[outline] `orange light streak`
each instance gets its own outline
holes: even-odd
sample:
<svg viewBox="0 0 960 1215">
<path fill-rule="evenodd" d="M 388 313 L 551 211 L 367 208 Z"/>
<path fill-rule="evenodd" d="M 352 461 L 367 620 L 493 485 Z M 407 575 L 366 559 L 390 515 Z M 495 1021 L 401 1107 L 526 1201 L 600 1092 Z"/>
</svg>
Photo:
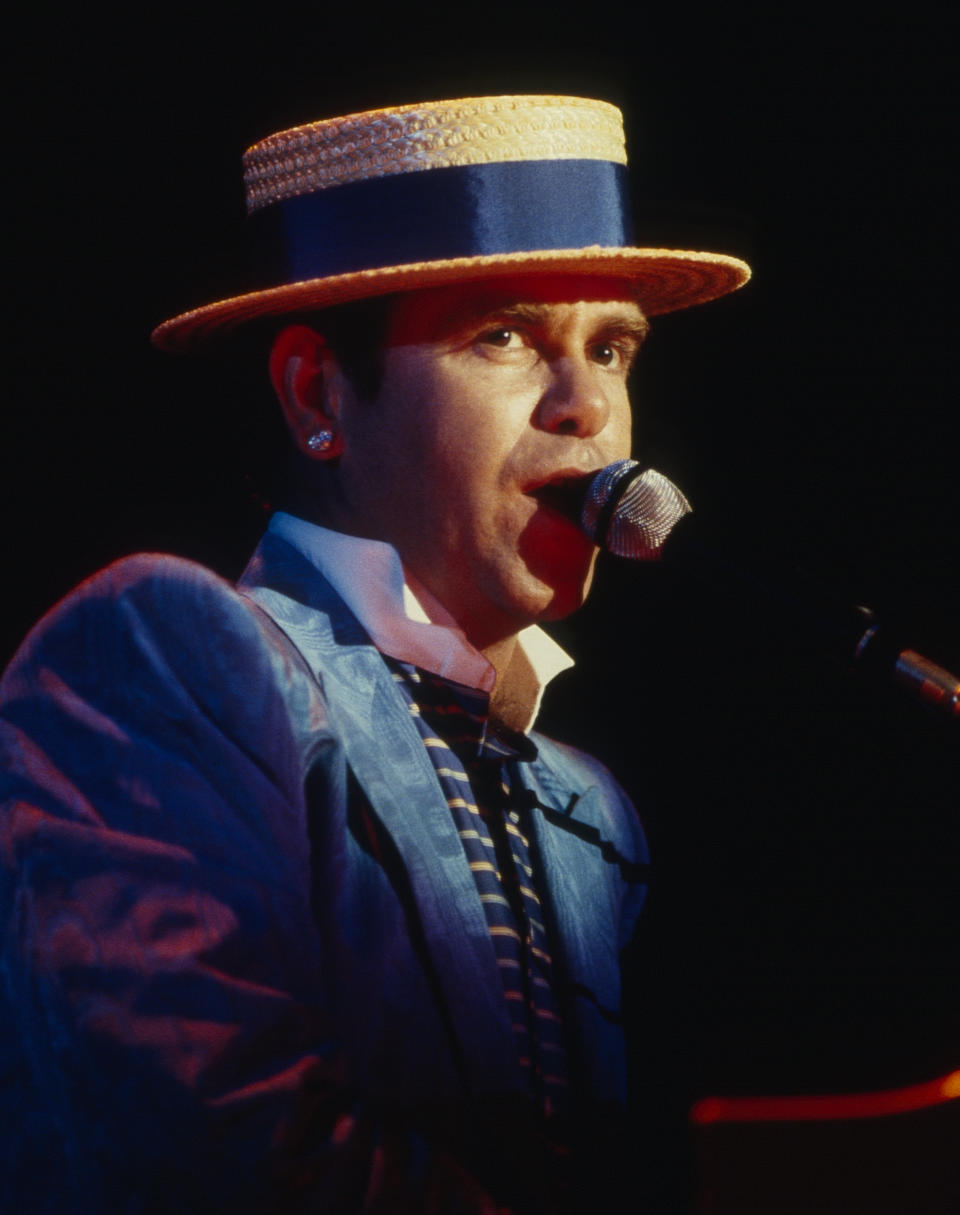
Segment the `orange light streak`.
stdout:
<svg viewBox="0 0 960 1215">
<path fill-rule="evenodd" d="M 911 1112 L 936 1106 L 960 1098 L 960 1069 L 939 1079 L 901 1088 L 865 1093 L 826 1095 L 742 1097 L 707 1097 L 695 1103 L 690 1112 L 690 1121 L 697 1126 L 721 1122 L 788 1122 L 844 1120 L 881 1117 Z"/>
</svg>

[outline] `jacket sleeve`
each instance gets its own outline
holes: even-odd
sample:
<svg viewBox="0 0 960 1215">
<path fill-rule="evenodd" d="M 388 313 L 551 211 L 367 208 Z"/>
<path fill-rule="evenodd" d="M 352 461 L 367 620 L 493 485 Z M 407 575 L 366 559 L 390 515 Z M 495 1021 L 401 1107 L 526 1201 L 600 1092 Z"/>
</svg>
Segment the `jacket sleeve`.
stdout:
<svg viewBox="0 0 960 1215">
<path fill-rule="evenodd" d="M 2 957 L 0 984 L 8 1062 L 18 1093 L 7 1180 L 14 1177 L 34 1203 L 46 1191 L 51 1210 L 126 1210 L 120 1199 L 149 1191 L 152 1210 L 190 1191 L 198 1208 L 216 1209 L 226 1193 L 253 1194 L 264 1182 L 260 1169 L 307 1074 L 325 1070 L 328 1089 L 337 1088 L 335 1040 L 322 1015 L 302 803 L 303 742 L 291 731 L 288 701 L 303 680 L 290 657 L 271 644 L 263 621 L 224 583 L 201 568 L 170 558 L 133 558 L 101 573 L 53 610 L 22 646 L 0 688 L 2 811 L 0 830 Z M 322 743 L 324 727 L 319 700 L 300 692 L 303 710 L 315 714 L 309 734 Z"/>
</svg>

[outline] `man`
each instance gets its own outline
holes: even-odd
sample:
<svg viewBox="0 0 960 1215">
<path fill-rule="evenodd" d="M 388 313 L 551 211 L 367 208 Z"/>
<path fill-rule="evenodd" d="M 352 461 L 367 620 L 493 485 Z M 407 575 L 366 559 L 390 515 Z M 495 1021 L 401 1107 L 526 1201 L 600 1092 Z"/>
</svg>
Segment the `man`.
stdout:
<svg viewBox="0 0 960 1215">
<path fill-rule="evenodd" d="M 482 99 L 374 112 L 279 133 L 247 153 L 247 188 L 270 285 L 167 321 L 153 336 L 162 348 L 183 348 L 221 326 L 280 317 L 269 371 L 298 453 L 290 512 L 278 513 L 236 590 L 202 568 L 171 558 L 133 557 L 97 575 L 56 608 L 26 641 L 2 683 L 4 1001 L 20 1092 L 16 1192 L 62 1210 L 553 1210 L 605 1177 L 601 1159 L 575 1160 L 580 1143 L 598 1152 L 625 1096 L 618 954 L 631 937 L 643 896 L 646 850 L 633 807 L 596 761 L 531 732 L 544 682 L 569 661 L 536 625 L 575 611 L 588 592 L 596 553 L 565 511 L 565 485 L 630 453 L 628 377 L 652 313 L 706 301 L 745 282 L 747 267 L 720 255 L 628 248 L 620 114 L 601 102 L 539 97 Z"/>
</svg>

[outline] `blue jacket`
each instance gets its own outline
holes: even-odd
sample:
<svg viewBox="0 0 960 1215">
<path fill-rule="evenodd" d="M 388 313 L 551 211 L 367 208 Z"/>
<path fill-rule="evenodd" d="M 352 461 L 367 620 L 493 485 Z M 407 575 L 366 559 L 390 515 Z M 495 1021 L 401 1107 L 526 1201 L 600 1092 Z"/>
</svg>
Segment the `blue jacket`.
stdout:
<svg viewBox="0 0 960 1215">
<path fill-rule="evenodd" d="M 383 660 L 341 600 L 297 551 L 268 533 L 236 590 L 203 567 L 167 556 L 130 557 L 93 577 L 53 610 L 29 636 L 0 684 L 2 937 L 3 1062 L 18 1085 L 7 1176 L 38 1190 L 58 1212 L 155 1209 L 132 1198 L 150 1177 L 157 1210 L 192 1185 L 214 1211 L 220 1190 L 255 1195 L 277 1153 L 313 1152 L 334 1190 L 370 1150 L 372 1110 L 381 1128 L 412 1109 L 450 1110 L 519 1093 L 523 1083 L 482 906 L 432 765 Z M 549 917 L 578 1094 L 598 1106 L 623 1100 L 624 1055 L 618 958 L 634 929 L 644 891 L 646 847 L 635 812 L 601 764 L 536 734 L 539 759 L 520 768 L 529 791 L 538 880 Z"/>
</svg>

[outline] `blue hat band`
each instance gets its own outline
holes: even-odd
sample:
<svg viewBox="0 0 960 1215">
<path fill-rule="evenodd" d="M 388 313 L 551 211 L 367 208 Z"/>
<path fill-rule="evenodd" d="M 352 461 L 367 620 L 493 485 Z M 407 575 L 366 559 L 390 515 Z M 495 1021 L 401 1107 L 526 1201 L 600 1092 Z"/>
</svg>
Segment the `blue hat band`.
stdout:
<svg viewBox="0 0 960 1215">
<path fill-rule="evenodd" d="M 601 160 L 574 159 L 487 163 L 404 173 L 346 184 L 272 204 L 251 216 L 250 228 L 258 275 L 267 286 L 406 264 L 456 258 L 597 246 L 622 247 L 632 242 L 627 171 L 623 165 Z"/>
</svg>

